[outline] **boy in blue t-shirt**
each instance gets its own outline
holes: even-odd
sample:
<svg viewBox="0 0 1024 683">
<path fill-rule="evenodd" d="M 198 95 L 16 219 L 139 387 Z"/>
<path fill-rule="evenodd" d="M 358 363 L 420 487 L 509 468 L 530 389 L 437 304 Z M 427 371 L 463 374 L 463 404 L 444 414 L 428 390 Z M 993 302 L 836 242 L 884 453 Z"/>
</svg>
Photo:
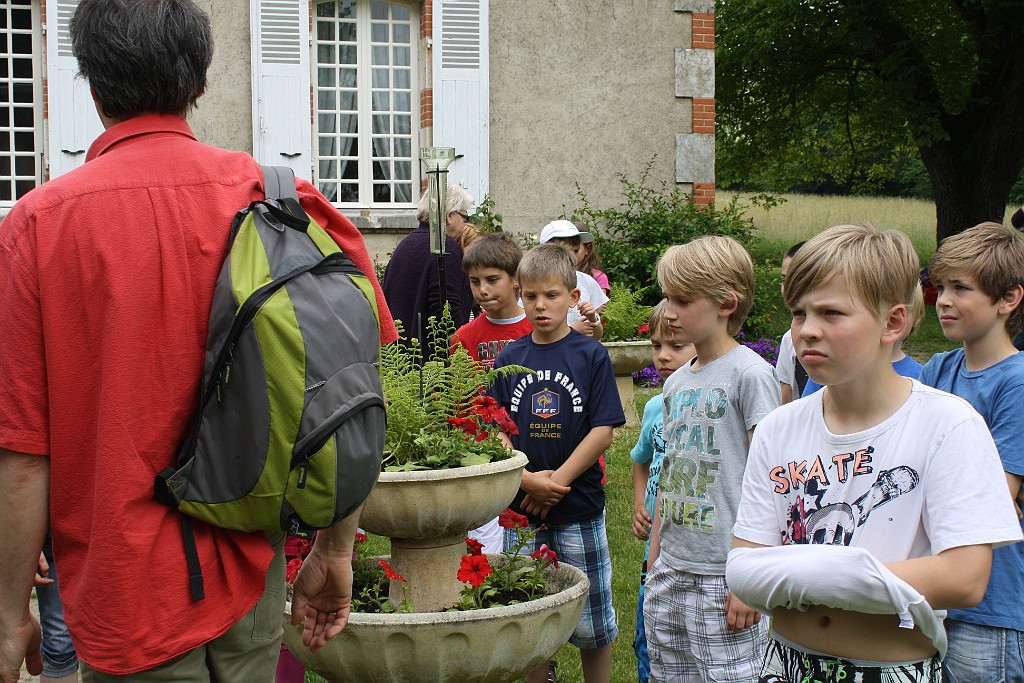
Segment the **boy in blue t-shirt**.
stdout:
<svg viewBox="0 0 1024 683">
<path fill-rule="evenodd" d="M 644 586 L 646 577 L 652 517 L 655 511 L 659 476 L 665 449 L 663 433 L 662 393 L 648 400 L 645 406 L 639 438 L 630 455 L 633 461 L 633 484 L 634 514 L 631 531 L 638 539 L 646 541 L 639 590 L 634 648 L 638 663 L 638 676 L 640 683 L 647 683 L 650 671 L 643 617 Z M 664 317 L 665 303 L 664 298 L 652 311 L 648 321 L 654 366 L 664 382 L 674 371 L 690 361 L 697 354 L 693 344 L 675 340 Z"/>
<path fill-rule="evenodd" d="M 996 444 L 1012 496 L 1019 496 L 1024 475 L 1024 413 L 1021 409 L 1024 392 L 1024 352 L 1017 351 L 1012 340 L 1024 324 L 1024 236 L 997 223 L 984 223 L 943 240 L 929 265 L 930 276 L 938 291 L 936 310 L 946 338 L 963 342 L 963 348 L 934 355 L 921 371 L 920 382 L 964 398 L 982 415 Z M 1024 644 L 1024 544 L 1019 543 L 994 549 L 988 586 L 981 603 L 968 609 L 950 610 L 946 622 L 949 646 L 942 668 L 945 683 L 987 680 L 1024 681 L 1024 666 L 1018 653 Z"/>
<path fill-rule="evenodd" d="M 598 458 L 612 442 L 613 428 L 625 422 L 608 353 L 600 343 L 569 328 L 566 313 L 579 303 L 574 256 L 567 248 L 554 244 L 543 244 L 526 253 L 517 271 L 523 305 L 534 332 L 509 344 L 499 354 L 494 368 L 515 364 L 531 368 L 534 372 L 508 375 L 495 381 L 489 390 L 516 423 L 520 434 L 504 438 L 530 458 L 512 509 L 528 516 L 532 529 L 542 525 L 533 541 L 534 549 L 546 543 L 560 559 L 585 571 L 590 581 L 589 595 L 571 642 L 579 648 L 586 682 L 607 682 L 610 676 L 611 644 L 618 633 L 611 595 L 611 565 L 605 529 L 605 495 Z M 530 673 L 528 682 L 547 681 L 547 662 Z"/>
</svg>

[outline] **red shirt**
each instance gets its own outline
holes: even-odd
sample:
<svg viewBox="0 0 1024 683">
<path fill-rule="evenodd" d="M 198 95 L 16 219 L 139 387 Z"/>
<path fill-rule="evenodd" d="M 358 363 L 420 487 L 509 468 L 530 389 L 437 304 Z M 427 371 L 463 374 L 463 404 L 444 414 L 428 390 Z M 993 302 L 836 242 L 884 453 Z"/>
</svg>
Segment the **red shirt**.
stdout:
<svg viewBox="0 0 1024 683">
<path fill-rule="evenodd" d="M 510 323 L 495 323 L 484 314 L 482 314 L 458 329 L 453 340 L 465 347 L 471 356 L 482 363 L 487 370 L 494 366 L 494 361 L 500 351 L 510 342 L 532 332 L 533 328 L 525 316 L 520 320 Z"/>
<path fill-rule="evenodd" d="M 50 519 L 67 623 L 80 658 L 98 671 L 123 675 L 154 667 L 220 635 L 250 609 L 261 594 L 272 553 L 264 534 L 228 531 L 196 523 L 195 535 L 205 579 L 206 599 L 191 601 L 178 514 L 153 500 L 153 476 L 172 462 L 176 447 L 197 406 L 209 311 L 215 282 L 226 253 L 228 228 L 236 211 L 262 196 L 261 172 L 251 156 L 199 144 L 181 117 L 149 114 L 114 126 L 95 140 L 82 167 L 29 193 L 11 210 L 0 229 L 0 447 L 51 457 Z M 297 184 L 303 205 L 375 283 L 382 320 L 382 341 L 392 341 L 396 334 L 359 232 L 306 182 Z"/>
</svg>

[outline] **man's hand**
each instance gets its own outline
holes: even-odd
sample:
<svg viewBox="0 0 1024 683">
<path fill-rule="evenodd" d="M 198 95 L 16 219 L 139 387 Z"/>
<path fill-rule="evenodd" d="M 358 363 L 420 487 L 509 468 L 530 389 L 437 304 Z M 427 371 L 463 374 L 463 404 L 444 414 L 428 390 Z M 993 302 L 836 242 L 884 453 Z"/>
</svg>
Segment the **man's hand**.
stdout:
<svg viewBox="0 0 1024 683">
<path fill-rule="evenodd" d="M 635 537 L 645 542 L 650 536 L 651 525 L 652 521 L 650 515 L 645 507 L 642 506 L 634 510 L 634 516 L 632 524 L 632 532 Z"/>
<path fill-rule="evenodd" d="M 0 683 L 17 683 L 20 679 L 21 667 L 23 661 L 29 673 L 35 676 L 41 675 L 43 664 L 40 651 L 41 633 L 39 622 L 29 613 L 26 605 L 26 618 L 16 625 L 0 625 Z"/>
<path fill-rule="evenodd" d="M 303 643 L 315 652 L 344 629 L 349 619 L 352 593 L 352 553 L 332 553 L 320 550 L 315 546 L 303 563 L 294 585 L 291 622 L 293 626 L 303 622 Z"/>
<path fill-rule="evenodd" d="M 747 606 L 741 601 L 730 591 L 728 595 L 726 604 L 727 626 L 727 630 L 735 632 L 743 630 L 756 624 L 760 621 L 761 613 Z"/>
</svg>

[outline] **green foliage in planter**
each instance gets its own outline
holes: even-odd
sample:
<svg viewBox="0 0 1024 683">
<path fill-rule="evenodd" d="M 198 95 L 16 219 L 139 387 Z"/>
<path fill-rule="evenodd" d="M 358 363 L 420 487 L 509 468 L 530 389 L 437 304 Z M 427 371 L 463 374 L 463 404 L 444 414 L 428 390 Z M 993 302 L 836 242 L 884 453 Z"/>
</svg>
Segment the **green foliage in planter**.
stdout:
<svg viewBox="0 0 1024 683">
<path fill-rule="evenodd" d="M 611 287 L 610 300 L 605 311 L 602 315 L 604 326 L 604 333 L 602 341 L 626 341 L 640 339 L 646 339 L 647 335 L 638 332 L 638 328 L 646 324 L 653 307 L 642 303 L 639 293 L 634 291 L 623 285 L 613 283 Z"/>
<path fill-rule="evenodd" d="M 492 411 L 481 404 L 481 391 L 499 376 L 531 371 L 518 365 L 486 371 L 461 345 L 450 346 L 455 330 L 447 305 L 440 321 L 432 317 L 428 321 L 428 332 L 437 350 L 434 357 L 421 363 L 421 347 L 418 339 L 382 346 L 380 360 L 380 374 L 387 403 L 387 426 L 383 467 L 387 471 L 442 469 L 505 460 L 513 455 L 498 438 L 502 416 L 491 417 Z M 401 335 L 401 323 L 396 321 Z"/>
</svg>

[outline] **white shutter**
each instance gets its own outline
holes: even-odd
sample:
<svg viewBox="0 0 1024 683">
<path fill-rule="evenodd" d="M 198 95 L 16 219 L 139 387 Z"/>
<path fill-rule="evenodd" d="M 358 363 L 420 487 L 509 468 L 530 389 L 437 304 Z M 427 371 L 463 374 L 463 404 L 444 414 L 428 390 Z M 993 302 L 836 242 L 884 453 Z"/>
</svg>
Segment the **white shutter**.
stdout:
<svg viewBox="0 0 1024 683">
<path fill-rule="evenodd" d="M 478 202 L 489 191 L 489 65 L 488 42 L 488 0 L 433 0 L 434 39 L 433 52 L 433 146 L 454 147 L 457 155 L 464 155 L 450 166 L 449 178 L 461 182 Z"/>
<path fill-rule="evenodd" d="M 52 179 L 84 164 L 89 145 L 103 132 L 103 125 L 96 111 L 88 84 L 84 79 L 76 78 L 78 67 L 77 61 L 72 54 L 69 24 L 78 4 L 78 0 L 58 0 L 48 7 L 46 23 L 48 97 L 48 121 L 49 131 L 48 146 L 49 172 Z"/>
<path fill-rule="evenodd" d="M 307 0 L 252 0 L 251 9 L 252 31 L 253 155 L 261 164 L 288 165 L 302 178 L 312 178 L 309 42 L 309 8 Z"/>
</svg>

